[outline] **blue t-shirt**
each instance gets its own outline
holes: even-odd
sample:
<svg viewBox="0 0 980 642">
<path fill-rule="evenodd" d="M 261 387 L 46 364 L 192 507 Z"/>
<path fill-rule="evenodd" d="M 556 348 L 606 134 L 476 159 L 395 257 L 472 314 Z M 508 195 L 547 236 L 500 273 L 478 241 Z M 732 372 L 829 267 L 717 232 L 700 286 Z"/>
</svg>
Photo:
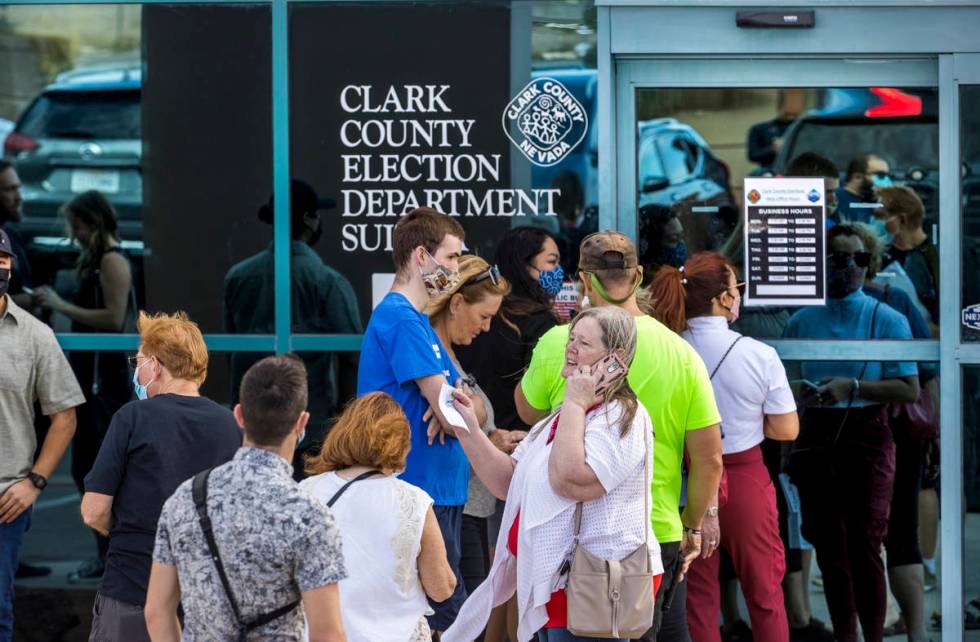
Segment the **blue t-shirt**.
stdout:
<svg viewBox="0 0 980 642">
<path fill-rule="evenodd" d="M 796 312 L 789 320 L 784 331 L 784 338 L 831 339 L 913 339 L 909 324 L 906 318 L 889 306 L 858 290 L 841 299 L 828 299 L 826 306 L 804 308 Z M 916 362 L 863 362 L 859 361 L 841 362 L 788 362 L 787 370 L 804 378 L 818 384 L 825 378 L 842 377 L 873 381 L 919 375 Z M 876 402 L 856 398 L 852 403 L 854 407 L 872 405 Z M 870 327 L 873 315 L 875 317 L 874 328 Z M 844 407 L 848 405 L 845 401 L 836 405 Z M 874 310 L 877 305 L 878 309 L 876 316 Z"/>
<path fill-rule="evenodd" d="M 878 204 L 868 204 L 863 202 L 860 198 L 844 188 L 840 187 L 835 191 L 838 201 L 837 210 L 835 219 L 835 223 L 848 222 L 853 222 L 870 223 L 875 211 L 879 206 Z"/>
<path fill-rule="evenodd" d="M 427 316 L 415 309 L 404 295 L 392 292 L 387 295 L 372 313 L 363 340 L 360 354 L 357 391 L 358 397 L 377 390 L 389 394 L 400 404 L 409 421 L 411 434 L 411 449 L 407 458 L 406 469 L 399 478 L 421 488 L 432 497 L 436 506 L 461 506 L 466 504 L 470 465 L 458 439 L 447 437 L 445 445 L 440 445 L 438 439 L 430 446 L 427 442 L 427 425 L 422 418 L 429 405 L 415 381 L 419 378 L 434 375 L 442 375 L 452 385 L 460 376 L 430 324 Z"/>
</svg>

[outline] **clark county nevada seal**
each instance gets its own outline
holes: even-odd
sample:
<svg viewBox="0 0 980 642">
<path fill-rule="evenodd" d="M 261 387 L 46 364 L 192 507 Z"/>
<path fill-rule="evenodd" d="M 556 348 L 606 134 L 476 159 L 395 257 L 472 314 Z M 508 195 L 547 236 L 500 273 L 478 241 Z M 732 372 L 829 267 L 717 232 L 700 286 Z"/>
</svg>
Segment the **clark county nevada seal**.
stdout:
<svg viewBox="0 0 980 642">
<path fill-rule="evenodd" d="M 551 78 L 543 77 L 532 80 L 509 102 L 502 115 L 502 125 L 505 133 L 511 141 L 533 164 L 544 167 L 557 164 L 585 138 L 588 128 L 588 119 L 585 110 L 577 99 L 559 82 Z"/>
</svg>

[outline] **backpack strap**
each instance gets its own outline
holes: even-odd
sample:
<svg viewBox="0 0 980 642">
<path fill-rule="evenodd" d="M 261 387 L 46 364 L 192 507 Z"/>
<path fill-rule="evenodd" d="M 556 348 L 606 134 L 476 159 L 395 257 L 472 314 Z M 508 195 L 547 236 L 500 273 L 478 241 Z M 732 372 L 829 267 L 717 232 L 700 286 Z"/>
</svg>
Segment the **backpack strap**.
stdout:
<svg viewBox="0 0 980 642">
<path fill-rule="evenodd" d="M 300 599 L 271 612 L 263 614 L 248 622 L 244 622 L 222 562 L 214 536 L 212 523 L 208 514 L 207 505 L 207 491 L 208 479 L 214 468 L 209 468 L 195 475 L 192 482 L 192 495 L 201 528 L 203 532 L 211 558 L 214 563 L 231 608 L 236 620 L 239 632 L 238 638 L 239 642 L 245 642 L 248 632 L 266 624 L 292 611 L 300 604 Z"/>
</svg>

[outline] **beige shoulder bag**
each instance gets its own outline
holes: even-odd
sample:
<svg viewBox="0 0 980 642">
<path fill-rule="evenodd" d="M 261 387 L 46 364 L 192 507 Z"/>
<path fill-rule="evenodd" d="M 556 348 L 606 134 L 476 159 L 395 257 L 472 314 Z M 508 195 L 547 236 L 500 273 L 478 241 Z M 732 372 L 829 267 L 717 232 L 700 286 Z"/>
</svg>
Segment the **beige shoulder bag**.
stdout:
<svg viewBox="0 0 980 642">
<path fill-rule="evenodd" d="M 644 543 L 622 560 L 603 560 L 593 555 L 579 544 L 583 505 L 581 501 L 576 505 L 574 546 L 569 577 L 565 591 L 567 599 L 567 628 L 573 635 L 597 638 L 641 638 L 652 626 L 654 614 L 654 600 L 649 548 L 650 485 L 648 459 L 650 454 L 649 431 L 645 431 L 644 480 L 645 480 Z"/>
</svg>

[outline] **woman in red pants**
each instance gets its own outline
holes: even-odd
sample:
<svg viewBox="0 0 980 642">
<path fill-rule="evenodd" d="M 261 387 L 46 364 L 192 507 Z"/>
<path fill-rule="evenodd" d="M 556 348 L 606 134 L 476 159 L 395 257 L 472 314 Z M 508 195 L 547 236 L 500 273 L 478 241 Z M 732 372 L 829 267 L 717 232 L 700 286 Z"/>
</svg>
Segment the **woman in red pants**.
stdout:
<svg viewBox="0 0 980 642">
<path fill-rule="evenodd" d="M 775 491 L 758 446 L 764 439 L 795 440 L 799 428 L 796 406 L 782 363 L 773 348 L 732 331 L 727 327 L 738 317 L 741 298 L 735 272 L 721 254 L 706 252 L 695 255 L 680 268 L 664 267 L 659 270 L 651 287 L 658 319 L 683 336 L 701 356 L 709 370 L 722 421 L 723 457 L 727 477 L 728 499 L 720 508 L 715 501 L 706 515 L 701 559 L 692 564 L 688 573 L 687 616 L 691 638 L 699 642 L 719 642 L 720 589 L 718 576 L 720 557 L 712 554 L 720 544 L 731 556 L 749 611 L 754 639 L 769 642 L 788 642 L 789 632 L 781 585 L 785 569 L 784 550 L 780 539 Z"/>
</svg>

